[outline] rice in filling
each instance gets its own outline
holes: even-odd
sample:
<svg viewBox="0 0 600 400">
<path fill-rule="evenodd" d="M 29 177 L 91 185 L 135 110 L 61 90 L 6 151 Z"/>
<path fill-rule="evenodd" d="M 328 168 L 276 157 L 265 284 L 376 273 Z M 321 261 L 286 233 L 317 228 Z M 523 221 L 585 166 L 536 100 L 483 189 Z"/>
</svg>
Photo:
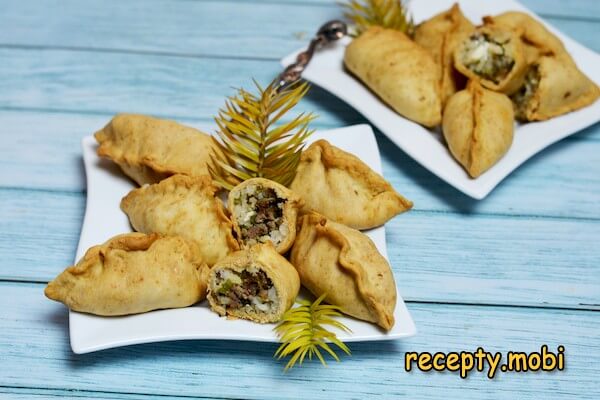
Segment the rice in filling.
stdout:
<svg viewBox="0 0 600 400">
<path fill-rule="evenodd" d="M 479 32 L 470 36 L 465 48 L 463 55 L 463 62 L 465 66 L 478 75 L 497 84 L 509 74 L 514 64 L 514 59 L 506 54 L 505 46 L 510 39 L 500 42 L 493 39 L 486 33 Z"/>
<path fill-rule="evenodd" d="M 511 97 L 516 107 L 516 113 L 518 118 L 524 118 L 525 109 L 529 101 L 536 91 L 539 85 L 540 79 L 540 75 L 539 70 L 537 65 L 533 65 L 528 71 L 525 77 L 525 81 L 522 87 Z"/>
<path fill-rule="evenodd" d="M 278 297 L 277 292 L 271 280 L 264 271 L 256 267 L 250 267 L 240 272 L 230 269 L 224 268 L 216 272 L 213 284 L 215 291 L 213 295 L 223 307 L 228 310 L 237 310 L 242 309 L 247 312 L 262 313 L 271 313 L 276 306 Z"/>
<path fill-rule="evenodd" d="M 254 186 L 250 185 L 243 189 L 234 200 L 234 216 L 240 229 L 241 239 L 246 245 L 253 245 L 259 243 L 265 243 L 271 241 L 276 248 L 287 236 L 289 228 L 283 220 L 283 209 L 286 199 L 279 198 L 274 189 L 263 187 L 259 185 Z"/>
</svg>

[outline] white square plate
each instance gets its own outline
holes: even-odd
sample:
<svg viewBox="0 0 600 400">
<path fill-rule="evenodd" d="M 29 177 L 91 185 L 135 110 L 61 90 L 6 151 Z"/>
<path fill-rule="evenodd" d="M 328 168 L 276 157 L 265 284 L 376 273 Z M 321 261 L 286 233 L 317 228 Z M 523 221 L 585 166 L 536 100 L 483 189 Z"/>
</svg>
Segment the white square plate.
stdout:
<svg viewBox="0 0 600 400">
<path fill-rule="evenodd" d="M 595 123 L 600 120 L 600 101 L 581 110 L 542 122 L 517 124 L 513 144 L 505 156 L 492 168 L 476 179 L 471 179 L 451 155 L 444 144 L 439 132 L 433 132 L 400 116 L 376 97 L 370 90 L 344 70 L 343 63 L 344 49 L 351 39 L 345 38 L 340 41 L 317 51 L 303 74 L 304 78 L 325 89 L 340 98 L 361 113 L 395 144 L 423 166 L 448 183 L 464 193 L 476 199 L 482 199 L 487 195 L 510 173 L 522 163 L 549 145 Z M 544 24 L 561 39 L 581 70 L 596 83 L 600 83 L 600 56 L 559 32 L 555 28 Z M 500 1 L 460 0 L 459 4 L 464 14 L 476 24 L 480 23 L 481 17 L 511 10 L 523 11 L 536 16 L 519 3 L 511 0 Z M 456 0 L 410 1 L 410 7 L 417 23 L 449 8 Z M 287 66 L 295 60 L 296 52 L 282 59 L 282 65 Z"/>
<path fill-rule="evenodd" d="M 273 330 L 274 324 L 258 324 L 242 320 L 227 320 L 210 311 L 206 301 L 188 308 L 155 311 L 143 314 L 123 317 L 101 317 L 70 311 L 70 333 L 71 347 L 75 353 L 85 353 L 119 346 L 162 341 L 192 339 L 212 339 L 278 342 Z M 127 217 L 119 208 L 120 201 L 135 185 L 124 176 L 116 165 L 97 156 L 96 151 L 97 144 L 93 137 L 87 137 L 82 140 L 83 155 L 87 178 L 87 200 L 85 216 L 76 256 L 78 261 L 89 247 L 102 243 L 114 235 L 131 231 Z M 342 149 L 357 155 L 374 170 L 381 173 L 381 163 L 376 141 L 370 126 L 364 124 L 334 130 L 317 132 L 311 137 L 311 141 L 323 138 Z M 345 342 L 387 340 L 413 336 L 416 332 L 416 328 L 402 298 L 398 292 L 394 329 L 386 333 L 379 329 L 375 325 L 350 318 L 340 319 L 353 331 L 350 335 L 341 332 L 337 335 Z M 387 258 L 384 226 L 366 232 L 383 255 Z"/>
</svg>

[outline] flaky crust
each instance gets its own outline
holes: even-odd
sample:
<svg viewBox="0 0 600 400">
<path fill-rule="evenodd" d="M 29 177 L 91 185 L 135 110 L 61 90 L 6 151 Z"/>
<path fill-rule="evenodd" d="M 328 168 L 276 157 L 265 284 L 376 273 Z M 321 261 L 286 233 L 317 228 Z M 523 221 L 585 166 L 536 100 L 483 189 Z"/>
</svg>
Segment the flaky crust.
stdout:
<svg viewBox="0 0 600 400">
<path fill-rule="evenodd" d="M 382 225 L 396 215 L 412 208 L 412 203 L 396 192 L 389 182 L 369 168 L 366 164 L 352 154 L 343 151 L 324 140 L 318 140 L 303 152 L 296 176 L 290 187 L 292 191 L 299 194 L 304 200 L 306 209 L 315 211 L 336 222 L 342 223 L 356 229 L 367 229 Z"/>
<path fill-rule="evenodd" d="M 476 178 L 496 163 L 508 150 L 512 143 L 514 128 L 514 114 L 511 101 L 506 95 L 485 89 L 476 81 L 470 81 L 466 89 L 457 93 L 450 98 L 444 110 L 443 127 L 443 134 L 452 154 L 466 170 L 472 178 Z"/>
<path fill-rule="evenodd" d="M 283 209 L 283 221 L 287 224 L 289 231 L 285 239 L 279 245 L 275 247 L 278 253 L 283 254 L 287 252 L 291 247 L 296 237 L 296 228 L 297 216 L 304 203 L 302 199 L 296 194 L 284 186 L 268 179 L 260 178 L 251 178 L 239 184 L 231 190 L 228 196 L 228 208 L 232 215 L 232 220 L 234 229 L 237 235 L 238 241 L 242 249 L 250 247 L 242 241 L 241 230 L 233 212 L 235 206 L 234 201 L 238 193 L 248 186 L 260 186 L 273 189 L 279 198 L 286 199 Z"/>
<path fill-rule="evenodd" d="M 418 25 L 415 30 L 415 34 L 414 38 L 415 42 L 427 50 L 433 56 L 434 60 L 441 68 L 440 90 L 442 98 L 443 105 L 451 95 L 465 87 L 466 83 L 466 79 L 454 68 L 453 55 L 454 50 L 464 37 L 471 33 L 475 28 L 473 24 L 463 15 L 458 4 L 456 2 L 451 8 L 428 19 Z"/>
<path fill-rule="evenodd" d="M 206 265 L 197 263 L 193 260 L 191 248 L 185 240 L 179 237 L 162 237 L 157 234 L 130 233 L 114 237 L 102 245 L 91 247 L 76 265 L 68 268 L 49 283 L 45 290 L 47 298 L 64 303 L 71 310 L 105 316 L 112 316 L 134 314 L 159 309 L 187 307 L 205 298 L 207 286 Z"/>
<path fill-rule="evenodd" d="M 294 303 L 300 288 L 300 279 L 296 270 L 287 260 L 276 251 L 272 243 L 255 245 L 248 249 L 238 251 L 229 255 L 218 263 L 210 270 L 208 279 L 209 287 L 207 297 L 212 310 L 223 316 L 228 315 L 234 317 L 246 319 L 262 323 L 278 322 L 283 315 Z M 277 292 L 279 302 L 271 314 L 251 313 L 243 309 L 233 310 L 227 310 L 219 304 L 214 294 L 216 289 L 215 280 L 216 273 L 221 269 L 230 269 L 240 272 L 249 267 L 253 266 L 261 268 L 271 280 Z"/>
<path fill-rule="evenodd" d="M 497 83 L 479 76 L 464 65 L 462 58 L 465 51 L 465 46 L 468 40 L 468 36 L 464 38 L 462 42 L 458 44 L 454 50 L 454 65 L 457 70 L 471 80 L 479 81 L 482 86 L 488 89 L 510 95 L 520 88 L 524 80 L 528 65 L 525 52 L 524 46 L 517 33 L 512 30 L 498 26 L 489 21 L 484 25 L 479 27 L 473 32 L 481 32 L 490 35 L 490 37 L 508 39 L 508 42 L 504 46 L 507 53 L 510 54 L 514 61 L 513 67 L 504 79 Z"/>
<path fill-rule="evenodd" d="M 99 156 L 110 159 L 119 165 L 126 175 L 130 177 L 140 185 L 157 182 L 175 174 L 184 174 L 192 176 L 199 176 L 208 174 L 208 166 L 211 162 L 210 157 L 213 151 L 219 152 L 210 136 L 195 129 L 177 123 L 173 121 L 155 118 L 148 116 L 132 114 L 118 114 L 102 129 L 94 134 L 99 145 L 97 152 Z"/>
<path fill-rule="evenodd" d="M 366 321 L 374 322 L 386 330 L 390 330 L 394 324 L 394 313 L 397 297 L 393 274 L 388 263 L 368 237 L 361 232 L 331 221 L 315 213 L 311 213 L 300 217 L 300 229 L 291 253 L 291 261 L 298 271 L 302 285 L 317 296 L 327 293 L 326 302 L 340 307 L 344 313 Z"/>
<path fill-rule="evenodd" d="M 438 126 L 441 121 L 441 101 L 439 88 L 440 74 L 440 68 L 431 55 L 400 31 L 375 26 L 370 28 L 349 44 L 345 51 L 344 62 L 349 71 L 362 81 L 396 112 L 409 119 L 428 127 Z"/>
<path fill-rule="evenodd" d="M 184 175 L 174 175 L 156 184 L 148 185 L 133 190 L 121 200 L 121 208 L 128 216 L 131 224 L 136 231 L 147 233 L 155 232 L 166 235 L 178 235 L 189 241 L 193 245 L 195 258 L 211 266 L 231 252 L 239 249 L 239 245 L 233 236 L 232 223 L 226 214 L 220 199 L 215 196 L 217 189 L 212 183 L 209 176 L 192 177 Z"/>
<path fill-rule="evenodd" d="M 519 118 L 529 121 L 537 121 L 546 120 L 587 106 L 595 102 L 600 95 L 600 91 L 597 85 L 579 70 L 573 60 L 565 57 L 549 56 L 542 56 L 534 65 L 538 70 L 540 78 L 538 87 L 531 98 L 518 113 Z"/>
</svg>

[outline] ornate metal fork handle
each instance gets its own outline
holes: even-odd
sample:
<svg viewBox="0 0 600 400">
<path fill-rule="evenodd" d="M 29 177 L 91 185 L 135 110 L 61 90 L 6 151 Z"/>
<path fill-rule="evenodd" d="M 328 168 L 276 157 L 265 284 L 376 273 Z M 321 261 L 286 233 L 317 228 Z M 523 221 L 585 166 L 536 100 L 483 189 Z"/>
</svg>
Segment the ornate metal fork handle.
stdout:
<svg viewBox="0 0 600 400">
<path fill-rule="evenodd" d="M 284 71 L 279 76 L 279 90 L 297 81 L 301 78 L 302 73 L 312 58 L 316 49 L 327 44 L 338 40 L 347 35 L 347 26 L 344 22 L 337 20 L 333 20 L 322 25 L 317 34 L 311 41 L 307 49 L 297 55 L 295 62 L 286 67 Z"/>
</svg>

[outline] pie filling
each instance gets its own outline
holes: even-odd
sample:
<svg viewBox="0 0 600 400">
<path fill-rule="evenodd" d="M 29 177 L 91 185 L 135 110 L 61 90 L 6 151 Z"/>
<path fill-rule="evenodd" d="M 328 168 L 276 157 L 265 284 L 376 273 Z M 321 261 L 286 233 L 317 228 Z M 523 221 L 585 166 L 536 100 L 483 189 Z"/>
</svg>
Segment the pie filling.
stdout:
<svg viewBox="0 0 600 400">
<path fill-rule="evenodd" d="M 517 117 L 523 117 L 523 113 L 524 113 L 529 101 L 537 90 L 540 82 L 540 75 L 538 66 L 534 64 L 528 71 L 525 77 L 524 83 L 518 91 L 514 94 L 511 97 L 516 107 Z"/>
<path fill-rule="evenodd" d="M 502 81 L 511 71 L 515 63 L 513 58 L 506 54 L 505 46 L 509 41 L 500 42 L 493 39 L 486 33 L 479 32 L 470 36 L 465 46 L 462 58 L 465 66 L 479 76 L 496 84 Z"/>
<path fill-rule="evenodd" d="M 241 232 L 241 239 L 245 244 L 250 246 L 259 243 L 264 243 L 271 241 L 276 248 L 288 235 L 289 228 L 283 217 L 283 208 L 286 200 L 278 197 L 275 190 L 258 185 L 251 185 L 243 188 L 234 200 L 234 208 L 233 213 Z"/>
<path fill-rule="evenodd" d="M 247 312 L 260 313 L 271 313 L 277 305 L 278 295 L 273 283 L 263 270 L 257 267 L 249 267 L 240 272 L 227 268 L 223 268 L 216 272 L 214 284 L 215 289 L 213 295 L 220 305 L 229 310 L 243 310 Z"/>
</svg>

